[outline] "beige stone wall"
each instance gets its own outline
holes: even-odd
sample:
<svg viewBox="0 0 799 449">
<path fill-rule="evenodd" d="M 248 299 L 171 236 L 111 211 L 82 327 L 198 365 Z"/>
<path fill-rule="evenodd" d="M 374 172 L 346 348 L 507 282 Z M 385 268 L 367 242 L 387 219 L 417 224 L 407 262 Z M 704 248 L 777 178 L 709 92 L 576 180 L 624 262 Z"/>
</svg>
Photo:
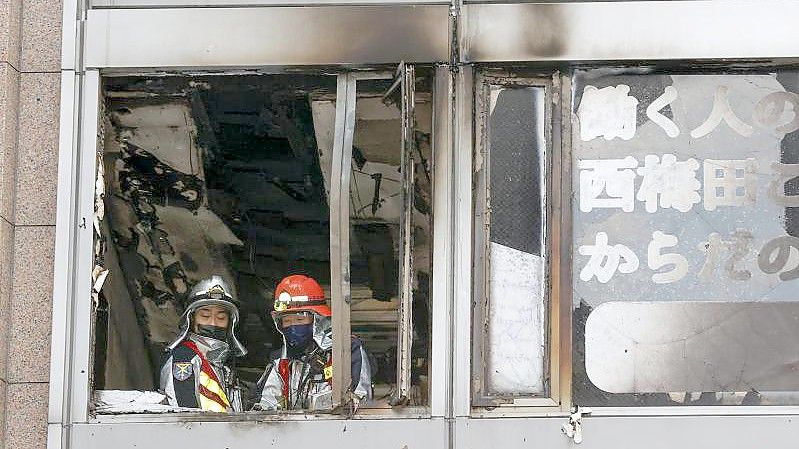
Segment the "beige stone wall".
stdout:
<svg viewBox="0 0 799 449">
<path fill-rule="evenodd" d="M 0 449 L 45 448 L 47 419 L 53 264 L 58 150 L 61 30 L 62 6 L 60 0 L 0 0 Z"/>
</svg>

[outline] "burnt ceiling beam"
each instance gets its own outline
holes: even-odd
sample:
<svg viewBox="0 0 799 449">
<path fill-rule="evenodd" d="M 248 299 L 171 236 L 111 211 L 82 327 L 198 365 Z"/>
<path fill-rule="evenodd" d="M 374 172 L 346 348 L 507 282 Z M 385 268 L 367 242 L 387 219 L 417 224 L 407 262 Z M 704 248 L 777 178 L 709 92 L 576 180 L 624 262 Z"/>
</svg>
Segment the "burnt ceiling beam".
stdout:
<svg viewBox="0 0 799 449">
<path fill-rule="evenodd" d="M 308 174 L 308 170 L 296 163 L 277 160 L 253 160 L 244 162 L 235 160 L 230 160 L 225 163 L 226 168 L 236 173 L 254 173 L 269 177 L 276 177 L 286 182 L 304 182 L 305 178 Z"/>
<path fill-rule="evenodd" d="M 300 127 L 295 118 L 290 116 L 289 112 L 295 112 L 295 103 L 291 102 L 284 107 L 273 109 L 277 109 L 276 113 L 272 111 L 263 111 L 269 113 L 273 122 L 283 133 L 288 142 L 294 156 L 299 160 L 303 162 L 303 166 L 308 166 L 311 162 L 312 148 L 312 142 L 309 141 L 308 133 Z M 273 107 L 277 103 L 273 101 Z"/>
<path fill-rule="evenodd" d="M 189 100 L 193 117 L 197 130 L 197 143 L 200 150 L 213 155 L 217 155 L 221 147 L 216 137 L 215 129 L 211 122 L 202 92 L 195 90 L 190 95 Z"/>
</svg>

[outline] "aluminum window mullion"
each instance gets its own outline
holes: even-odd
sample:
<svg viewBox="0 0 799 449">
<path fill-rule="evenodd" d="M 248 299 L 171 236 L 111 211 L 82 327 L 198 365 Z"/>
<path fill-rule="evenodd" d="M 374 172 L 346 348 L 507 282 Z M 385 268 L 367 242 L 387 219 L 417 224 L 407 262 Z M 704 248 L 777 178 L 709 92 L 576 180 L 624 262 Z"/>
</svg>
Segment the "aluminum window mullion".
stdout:
<svg viewBox="0 0 799 449">
<path fill-rule="evenodd" d="M 455 83 L 453 173 L 453 241 L 456 242 L 453 253 L 452 279 L 453 293 L 453 311 L 451 324 L 454 328 L 452 371 L 452 410 L 455 417 L 470 415 L 471 385 L 471 371 L 470 356 L 471 352 L 472 286 L 472 246 L 473 216 L 472 209 L 473 193 L 472 186 L 473 164 L 472 152 L 473 146 L 473 102 L 474 70 L 472 66 L 462 66 L 456 75 Z"/>
<path fill-rule="evenodd" d="M 349 74 L 342 74 L 338 77 L 336 105 L 335 129 L 331 180 L 338 180 L 331 183 L 330 200 L 331 303 L 332 307 L 333 346 L 332 358 L 334 362 L 332 383 L 334 408 L 343 408 L 344 413 L 348 413 L 348 406 L 351 401 L 351 360 L 350 333 L 350 305 L 351 293 L 350 289 L 349 212 L 349 199 L 352 149 L 355 121 L 355 78 Z"/>
<path fill-rule="evenodd" d="M 430 408 L 432 416 L 440 416 L 452 417 L 451 409 L 452 363 L 453 350 L 452 299 L 452 290 L 453 218 L 453 189 L 452 178 L 454 171 L 452 160 L 452 136 L 454 115 L 452 109 L 452 77 L 449 66 L 438 66 L 435 73 L 433 125 L 434 134 L 433 145 L 433 252 L 432 319 L 433 325 L 431 331 L 430 380 Z"/>
<path fill-rule="evenodd" d="M 413 234 L 412 217 L 413 204 L 415 159 L 414 154 L 416 149 L 414 133 L 415 129 L 415 71 L 412 65 L 401 64 L 399 74 L 402 97 L 402 135 L 401 158 L 402 184 L 401 188 L 403 208 L 400 231 L 400 277 L 399 281 L 400 297 L 397 339 L 398 337 L 397 358 L 397 391 L 394 402 L 398 404 L 404 404 L 408 401 L 410 388 L 411 357 L 413 325 L 412 312 Z"/>
<path fill-rule="evenodd" d="M 488 258 L 490 239 L 490 206 L 488 194 L 488 169 L 489 165 L 487 121 L 486 117 L 489 106 L 485 101 L 489 101 L 489 85 L 483 74 L 478 74 L 476 81 L 474 116 L 475 125 L 474 173 L 474 244 L 474 262 L 475 266 L 473 274 L 475 305 L 473 312 L 472 364 L 476 390 L 472 399 L 474 406 L 498 406 L 498 398 L 488 398 L 486 391 L 485 360 L 486 334 L 488 323 L 488 312 L 490 304 L 490 297 L 488 293 L 489 279 L 489 262 Z"/>
<path fill-rule="evenodd" d="M 77 183 L 76 194 L 78 199 L 75 220 L 77 242 L 73 255 L 73 288 L 69 299 L 72 308 L 70 317 L 71 327 L 69 333 L 72 343 L 71 353 L 67 353 L 67 362 L 70 370 L 67 378 L 70 383 L 68 397 L 70 404 L 72 422 L 86 422 L 88 418 L 89 404 L 91 397 L 91 357 L 93 321 L 91 296 L 94 242 L 94 220 L 95 181 L 97 158 L 100 100 L 100 77 L 98 71 L 87 71 L 83 78 L 83 85 L 80 124 L 81 134 L 79 138 Z"/>
<path fill-rule="evenodd" d="M 551 307 L 558 310 L 557 322 L 553 319 L 553 325 L 557 324 L 558 328 L 552 335 L 558 339 L 558 362 L 552 366 L 558 369 L 557 374 L 559 381 L 559 402 L 563 411 L 571 410 L 572 403 L 572 303 L 573 299 L 572 284 L 572 255 L 571 251 L 572 237 L 572 216 L 571 131 L 571 113 L 572 91 L 570 73 L 560 75 L 560 91 L 553 101 L 557 113 L 559 107 L 559 122 L 552 132 L 553 140 L 552 161 L 553 185 L 560 189 L 560 193 L 554 189 L 553 219 L 552 236 L 559 236 L 560 241 L 556 243 L 560 262 L 557 266 L 553 264 L 553 272 L 552 284 L 558 289 L 556 298 L 558 302 Z M 560 145 L 554 145 L 555 137 L 559 137 Z"/>
<path fill-rule="evenodd" d="M 353 81 L 350 94 L 354 96 L 352 111 L 352 134 L 348 146 L 350 159 L 352 151 L 352 138 L 354 134 L 354 116 L 357 103 L 357 80 L 396 79 L 383 96 L 384 101 L 399 87 L 401 95 L 401 122 L 402 142 L 401 153 L 402 197 L 403 211 L 400 222 L 399 268 L 398 266 L 399 303 L 397 327 L 397 361 L 396 376 L 397 382 L 396 391 L 391 400 L 391 405 L 406 405 L 410 394 L 411 382 L 411 354 L 413 334 L 412 303 L 413 296 L 412 285 L 413 262 L 412 258 L 413 242 L 412 227 L 415 159 L 415 71 L 413 66 L 401 63 L 395 75 L 383 72 L 354 73 L 350 76 Z M 349 189 L 349 175 L 346 182 Z"/>
<path fill-rule="evenodd" d="M 72 269 L 74 258 L 77 228 L 77 187 L 79 135 L 82 78 L 70 70 L 62 73 L 61 90 L 61 123 L 60 127 L 57 216 L 56 221 L 57 231 L 56 236 L 51 350 L 49 406 L 48 419 L 49 423 L 61 423 L 71 419 L 69 404 L 69 377 L 71 344 L 70 331 L 72 327 L 70 300 L 75 278 Z M 64 428 L 57 424 L 58 429 L 54 429 L 52 424 L 49 431 L 55 447 L 60 447 Z"/>
</svg>

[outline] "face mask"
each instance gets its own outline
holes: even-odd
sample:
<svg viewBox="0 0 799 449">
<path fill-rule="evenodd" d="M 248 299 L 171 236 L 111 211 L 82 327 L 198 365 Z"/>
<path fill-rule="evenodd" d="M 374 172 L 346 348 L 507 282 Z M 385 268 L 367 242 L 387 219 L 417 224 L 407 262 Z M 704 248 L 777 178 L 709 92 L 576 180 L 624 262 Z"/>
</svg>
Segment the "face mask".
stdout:
<svg viewBox="0 0 799 449">
<path fill-rule="evenodd" d="M 289 349 L 304 349 L 312 339 L 313 335 L 313 324 L 305 324 L 303 325 L 295 325 L 287 327 L 283 331 Z"/>
<path fill-rule="evenodd" d="M 197 334 L 205 337 L 212 338 L 217 340 L 224 341 L 227 339 L 227 329 L 223 327 L 218 327 L 218 326 L 198 324 L 197 327 Z"/>
</svg>

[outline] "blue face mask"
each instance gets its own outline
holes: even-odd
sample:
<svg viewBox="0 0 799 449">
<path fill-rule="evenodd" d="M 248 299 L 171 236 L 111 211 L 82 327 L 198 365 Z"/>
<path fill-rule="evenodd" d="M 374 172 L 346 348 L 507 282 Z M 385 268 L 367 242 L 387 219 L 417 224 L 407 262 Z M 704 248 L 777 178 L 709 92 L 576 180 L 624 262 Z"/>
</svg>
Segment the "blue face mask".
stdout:
<svg viewBox="0 0 799 449">
<path fill-rule="evenodd" d="M 290 349 L 305 349 L 313 338 L 313 324 L 306 324 L 302 325 L 293 325 L 283 329 L 283 333 L 286 339 L 287 344 Z"/>
</svg>

